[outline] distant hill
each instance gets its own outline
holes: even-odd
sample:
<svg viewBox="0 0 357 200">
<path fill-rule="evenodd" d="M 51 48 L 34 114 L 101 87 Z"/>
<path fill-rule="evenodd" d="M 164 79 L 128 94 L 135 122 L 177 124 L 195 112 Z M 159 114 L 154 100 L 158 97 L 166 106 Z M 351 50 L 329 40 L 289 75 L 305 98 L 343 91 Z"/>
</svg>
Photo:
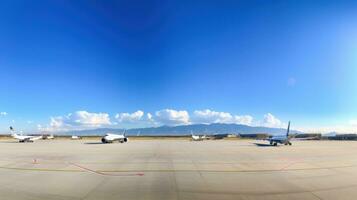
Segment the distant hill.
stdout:
<svg viewBox="0 0 357 200">
<path fill-rule="evenodd" d="M 275 135 L 280 134 L 284 134 L 286 131 L 286 129 L 279 128 L 259 127 L 254 127 L 245 125 L 233 124 L 225 124 L 216 123 L 212 124 L 197 124 L 191 125 L 171 126 L 167 126 L 144 128 L 140 128 L 130 129 L 126 130 L 126 134 L 130 136 L 131 135 L 152 136 L 167 135 L 171 136 L 180 135 L 190 135 L 191 131 L 195 134 L 205 134 L 209 135 L 216 134 L 225 134 L 229 133 L 238 134 L 248 134 L 265 133 Z M 125 130 L 121 129 L 109 128 L 99 128 L 91 130 L 71 131 L 63 132 L 57 134 L 74 135 L 103 135 L 109 132 L 112 133 L 121 133 Z M 291 130 L 291 131 L 292 134 L 302 132 Z"/>
</svg>

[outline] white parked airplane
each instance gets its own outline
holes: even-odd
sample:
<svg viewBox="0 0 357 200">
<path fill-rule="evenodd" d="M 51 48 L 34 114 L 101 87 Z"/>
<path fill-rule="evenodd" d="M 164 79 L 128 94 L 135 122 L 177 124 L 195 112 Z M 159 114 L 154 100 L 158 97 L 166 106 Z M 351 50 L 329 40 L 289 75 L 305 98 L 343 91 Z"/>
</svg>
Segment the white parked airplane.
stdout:
<svg viewBox="0 0 357 200">
<path fill-rule="evenodd" d="M 123 134 L 116 134 L 108 133 L 101 139 L 102 143 L 114 143 L 112 142 L 117 141 L 121 143 L 128 142 L 128 138 L 125 135 L 125 130 Z"/>
<path fill-rule="evenodd" d="M 42 135 L 43 138 L 42 139 L 46 140 L 50 140 L 54 139 L 54 135 L 53 134 L 47 135 L 49 134 Z"/>
<path fill-rule="evenodd" d="M 77 140 L 81 139 L 81 137 L 74 135 L 72 135 L 71 138 L 73 140 Z"/>
<path fill-rule="evenodd" d="M 22 143 L 25 142 L 34 142 L 36 140 L 42 139 L 42 136 L 31 136 L 23 135 L 19 135 L 15 133 L 14 134 L 14 130 L 12 126 L 10 126 L 11 136 L 16 139 L 20 142 Z"/>
<path fill-rule="evenodd" d="M 192 141 L 201 141 L 206 139 L 206 135 L 201 136 L 199 135 L 194 135 L 191 131 L 191 137 Z"/>
<path fill-rule="evenodd" d="M 290 141 L 292 137 L 291 136 L 290 134 L 289 136 L 290 128 L 290 121 L 289 121 L 287 130 L 286 135 L 282 135 L 274 136 L 270 138 L 266 139 L 270 142 L 270 145 L 275 146 L 277 146 L 278 143 L 286 145 L 292 145 L 292 143 Z"/>
<path fill-rule="evenodd" d="M 54 135 L 52 134 L 48 136 L 47 139 L 54 139 Z"/>
</svg>

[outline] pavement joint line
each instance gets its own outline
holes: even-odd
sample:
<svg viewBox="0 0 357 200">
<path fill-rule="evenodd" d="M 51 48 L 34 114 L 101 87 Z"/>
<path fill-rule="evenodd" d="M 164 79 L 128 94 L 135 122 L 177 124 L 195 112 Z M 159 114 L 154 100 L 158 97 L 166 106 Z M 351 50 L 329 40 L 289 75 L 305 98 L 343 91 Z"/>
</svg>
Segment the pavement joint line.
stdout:
<svg viewBox="0 0 357 200">
<path fill-rule="evenodd" d="M 303 162 L 302 161 L 302 159 L 298 159 L 298 160 L 291 162 L 281 168 L 280 169 L 280 170 L 284 170 L 287 169 L 295 164 Z"/>
<path fill-rule="evenodd" d="M 77 167 L 86 171 L 88 171 L 99 175 L 108 176 L 128 177 L 129 176 L 144 176 L 144 174 L 143 173 L 129 174 L 108 174 L 102 171 L 98 171 L 90 169 L 91 168 L 86 167 L 73 163 L 69 163 L 69 164 Z"/>
<path fill-rule="evenodd" d="M 157 173 L 164 172 L 162 173 L 168 172 L 166 173 L 173 172 L 195 172 L 199 171 L 205 173 L 252 173 L 277 172 L 300 171 L 314 170 L 331 169 L 338 169 L 343 168 L 356 167 L 356 165 L 337 166 L 333 167 L 320 167 L 310 168 L 282 169 L 284 170 L 276 169 L 272 169 L 250 170 L 203 170 L 191 169 L 193 170 L 187 169 L 155 169 L 133 170 L 91 170 L 91 169 L 76 165 L 73 165 L 83 170 L 69 169 L 61 169 L 39 168 L 32 168 L 16 167 L 12 167 L 0 166 L 0 169 L 12 170 L 29 171 L 40 171 L 67 172 L 82 172 L 91 171 L 94 173 L 96 173 L 108 176 L 109 174 L 105 174 L 113 172 L 111 173 L 137 172 L 151 172 L 155 173 L 156 171 Z M 137 176 L 142 176 L 140 175 L 142 174 L 138 173 Z M 110 175 L 114 175 L 116 174 L 112 174 Z"/>
<path fill-rule="evenodd" d="M 312 191 L 313 192 L 310 192 L 313 196 L 320 200 L 324 200 L 316 194 Z"/>
<path fill-rule="evenodd" d="M 353 188 L 357 187 L 357 184 L 351 184 L 349 185 L 340 186 L 334 187 L 329 187 L 312 190 L 308 190 L 304 189 L 292 191 L 286 191 L 284 192 L 278 191 L 264 192 L 258 193 L 246 191 L 247 192 L 231 192 L 227 191 L 221 192 L 219 193 L 229 194 L 233 194 L 255 196 L 275 195 L 297 194 L 305 193 L 309 193 L 313 195 L 315 197 L 319 199 L 324 199 L 315 194 L 318 192 L 330 191 L 335 190 L 339 190 L 349 188 Z M 215 191 L 193 191 L 195 192 L 189 191 L 183 191 L 181 192 L 196 193 L 200 193 L 202 192 L 207 194 L 208 193 L 218 193 Z"/>
</svg>

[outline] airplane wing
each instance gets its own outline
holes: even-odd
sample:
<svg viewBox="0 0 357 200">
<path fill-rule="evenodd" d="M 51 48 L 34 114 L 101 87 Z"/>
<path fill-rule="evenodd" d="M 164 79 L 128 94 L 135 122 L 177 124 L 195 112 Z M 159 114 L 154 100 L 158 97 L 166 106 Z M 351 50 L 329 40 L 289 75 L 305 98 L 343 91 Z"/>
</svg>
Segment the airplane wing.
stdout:
<svg viewBox="0 0 357 200">
<path fill-rule="evenodd" d="M 42 136 L 34 136 L 28 139 L 33 141 L 37 140 L 42 139 Z"/>
<path fill-rule="evenodd" d="M 304 140 L 311 140 L 320 139 L 317 137 L 308 137 L 304 138 L 292 138 L 291 140 L 299 141 Z"/>
</svg>

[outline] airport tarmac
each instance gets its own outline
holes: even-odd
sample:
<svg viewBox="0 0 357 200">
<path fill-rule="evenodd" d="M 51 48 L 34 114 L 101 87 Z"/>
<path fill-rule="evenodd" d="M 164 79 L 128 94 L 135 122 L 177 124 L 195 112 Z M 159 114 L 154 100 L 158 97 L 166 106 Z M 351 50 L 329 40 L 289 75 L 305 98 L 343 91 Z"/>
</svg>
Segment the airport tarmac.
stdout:
<svg viewBox="0 0 357 200">
<path fill-rule="evenodd" d="M 0 199 L 75 199 L 93 200 L 98 199 L 136 199 L 155 200 L 162 199 L 167 200 L 182 199 L 223 200 L 288 199 L 305 199 L 317 200 L 356 199 L 357 193 L 357 141 L 294 141 L 292 146 L 271 147 L 266 145 L 257 145 L 253 143 L 267 144 L 267 142 L 250 140 L 222 140 L 195 142 L 182 140 L 132 140 L 127 143 L 102 144 L 93 140 L 80 140 L 74 141 L 68 140 L 36 141 L 32 143 L 17 143 L 12 140 L 0 140 Z"/>
</svg>

